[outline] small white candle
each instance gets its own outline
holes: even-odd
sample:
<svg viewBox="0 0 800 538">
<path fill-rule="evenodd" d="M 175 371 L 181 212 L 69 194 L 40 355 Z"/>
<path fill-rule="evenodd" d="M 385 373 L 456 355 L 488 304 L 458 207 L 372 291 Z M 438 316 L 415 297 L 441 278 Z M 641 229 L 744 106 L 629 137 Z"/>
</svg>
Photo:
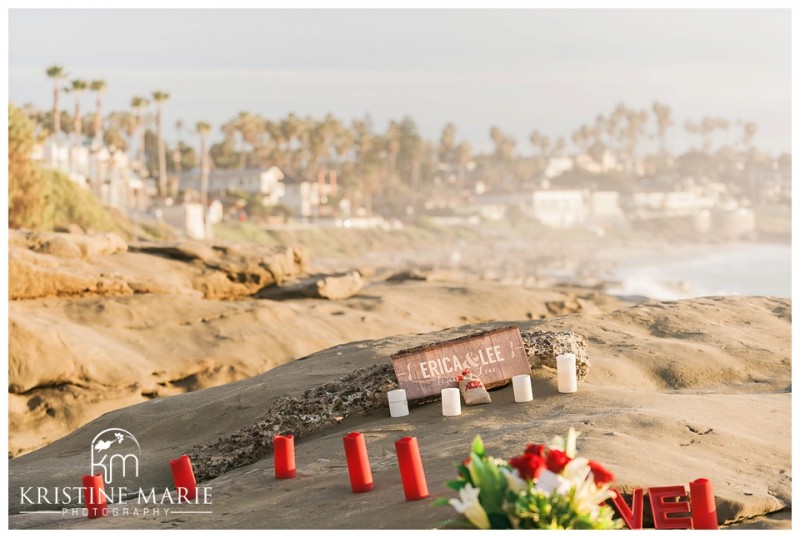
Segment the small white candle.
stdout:
<svg viewBox="0 0 800 538">
<path fill-rule="evenodd" d="M 392 418 L 407 416 L 409 413 L 406 391 L 403 389 L 388 391 L 387 396 L 390 410 L 390 414 Z"/>
<path fill-rule="evenodd" d="M 514 398 L 517 403 L 532 401 L 533 399 L 531 377 L 529 374 L 514 375 L 512 379 Z"/>
<path fill-rule="evenodd" d="M 557 355 L 557 375 L 558 391 L 562 393 L 572 393 L 577 391 L 576 355 L 570 353 Z"/>
<path fill-rule="evenodd" d="M 441 391 L 442 403 L 442 414 L 445 416 L 457 416 L 461 414 L 461 397 L 459 388 L 446 388 Z"/>
</svg>

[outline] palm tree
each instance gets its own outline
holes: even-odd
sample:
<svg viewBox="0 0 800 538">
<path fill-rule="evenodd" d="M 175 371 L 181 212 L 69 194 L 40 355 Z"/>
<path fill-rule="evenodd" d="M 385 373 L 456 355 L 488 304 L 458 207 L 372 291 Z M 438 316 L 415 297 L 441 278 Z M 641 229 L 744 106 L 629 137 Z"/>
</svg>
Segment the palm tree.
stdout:
<svg viewBox="0 0 800 538">
<path fill-rule="evenodd" d="M 455 147 L 455 143 L 456 127 L 451 123 L 447 123 L 444 127 L 440 136 L 439 151 L 439 161 L 447 164 L 451 164 L 453 154 Z"/>
<path fill-rule="evenodd" d="M 138 127 L 136 118 L 132 113 L 125 111 L 118 111 L 116 112 L 111 112 L 108 118 L 109 125 L 125 135 L 126 143 L 125 145 L 126 151 L 129 154 L 133 144 L 133 139 Z M 108 145 L 105 141 L 105 134 L 104 137 L 104 142 Z"/>
<path fill-rule="evenodd" d="M 76 79 L 71 81 L 71 86 L 68 91 L 75 95 L 74 131 L 75 133 L 75 142 L 78 147 L 81 143 L 82 131 L 82 121 L 80 105 L 80 99 L 81 93 L 87 88 L 87 84 L 84 80 Z"/>
<path fill-rule="evenodd" d="M 539 157 L 544 158 L 549 148 L 551 143 L 550 139 L 539 131 L 535 129 L 531 134 L 529 139 L 533 147 L 539 149 Z"/>
<path fill-rule="evenodd" d="M 145 157 L 145 135 L 143 111 L 149 104 L 148 98 L 136 96 L 131 99 L 131 106 L 134 111 L 136 122 L 136 127 L 139 137 L 137 144 L 137 159 L 139 162 L 142 169 L 144 169 Z"/>
<path fill-rule="evenodd" d="M 340 163 L 344 160 L 346 161 L 351 152 L 355 146 L 356 136 L 354 131 L 346 127 L 343 127 L 334 140 L 334 146 L 338 162 Z"/>
<path fill-rule="evenodd" d="M 200 161 L 201 169 L 200 192 L 200 199 L 204 212 L 205 212 L 207 205 L 208 177 L 209 175 L 209 162 L 207 148 L 207 137 L 211 130 L 211 124 L 201 121 L 196 124 L 196 130 L 200 138 Z"/>
<path fill-rule="evenodd" d="M 386 139 L 386 146 L 388 157 L 388 164 L 390 174 L 392 178 L 396 173 L 397 163 L 397 158 L 400 151 L 400 139 L 402 134 L 399 123 L 393 120 L 392 120 L 387 130 Z"/>
<path fill-rule="evenodd" d="M 107 83 L 102 80 L 95 80 L 90 83 L 89 88 L 92 91 L 96 94 L 95 120 L 93 147 L 99 147 L 102 142 L 102 126 L 103 122 L 102 109 L 102 95 L 107 87 Z"/>
<path fill-rule="evenodd" d="M 169 99 L 169 94 L 162 91 L 153 91 L 152 96 L 153 100 L 156 104 L 156 122 L 158 145 L 159 179 L 158 180 L 158 190 L 160 198 L 165 198 L 167 194 L 167 180 L 165 146 L 163 137 L 162 120 L 162 104 Z"/>
<path fill-rule="evenodd" d="M 456 146 L 455 151 L 457 159 L 459 166 L 459 180 L 464 183 L 466 172 L 466 167 L 470 160 L 471 156 L 471 148 L 469 144 L 464 141 Z"/>
<path fill-rule="evenodd" d="M 182 155 L 181 151 L 182 143 L 182 132 L 184 125 L 183 119 L 177 119 L 175 125 L 177 136 L 177 141 L 175 149 L 172 153 L 172 157 L 174 169 L 176 173 L 181 172 L 182 167 L 181 163 Z"/>
<path fill-rule="evenodd" d="M 54 124 L 53 133 L 57 137 L 61 129 L 60 121 L 59 98 L 60 88 L 59 81 L 67 76 L 67 74 L 62 66 L 54 65 L 45 70 L 48 77 L 54 79 L 54 90 L 53 113 L 53 120 Z"/>
<path fill-rule="evenodd" d="M 748 147 L 752 147 L 752 143 L 754 138 L 757 133 L 758 129 L 758 125 L 754 122 L 747 122 L 743 124 L 742 138 L 741 140 L 743 146 Z"/>
<path fill-rule="evenodd" d="M 662 155 L 666 155 L 666 130 L 674 124 L 671 115 L 672 110 L 670 106 L 657 101 L 652 104 L 652 109 L 655 117 L 659 144 L 659 150 Z"/>
</svg>

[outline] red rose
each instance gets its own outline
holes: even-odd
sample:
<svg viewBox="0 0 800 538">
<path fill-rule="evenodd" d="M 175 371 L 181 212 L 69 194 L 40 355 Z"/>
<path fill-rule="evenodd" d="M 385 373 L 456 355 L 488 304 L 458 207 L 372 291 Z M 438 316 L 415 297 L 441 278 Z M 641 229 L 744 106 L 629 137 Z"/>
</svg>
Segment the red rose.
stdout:
<svg viewBox="0 0 800 538">
<path fill-rule="evenodd" d="M 543 458 L 545 457 L 545 445 L 537 444 L 529 444 L 524 452 L 527 454 L 531 454 L 536 455 Z"/>
<path fill-rule="evenodd" d="M 516 469 L 522 478 L 533 480 L 537 478 L 544 467 L 545 461 L 542 457 L 532 454 L 524 454 L 521 456 L 510 458 L 509 464 Z"/>
<path fill-rule="evenodd" d="M 614 475 L 600 464 L 594 461 L 589 461 L 589 466 L 593 475 L 595 484 L 599 487 L 604 484 L 613 482 L 615 479 Z"/>
<path fill-rule="evenodd" d="M 548 453 L 546 463 L 547 469 L 554 473 L 560 474 L 564 468 L 572 459 L 563 452 L 559 450 L 551 449 Z"/>
</svg>

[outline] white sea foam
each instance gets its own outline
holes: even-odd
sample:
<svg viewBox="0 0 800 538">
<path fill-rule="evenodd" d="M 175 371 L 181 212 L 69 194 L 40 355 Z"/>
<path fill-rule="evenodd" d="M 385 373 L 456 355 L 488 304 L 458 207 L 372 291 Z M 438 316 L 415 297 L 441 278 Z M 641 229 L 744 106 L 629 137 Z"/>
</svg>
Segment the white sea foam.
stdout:
<svg viewBox="0 0 800 538">
<path fill-rule="evenodd" d="M 716 248 L 696 257 L 680 259 L 650 259 L 637 263 L 619 267 L 613 278 L 621 284 L 608 289 L 609 293 L 617 295 L 640 295 L 659 300 L 670 300 L 713 295 L 766 295 L 784 297 L 791 297 L 791 245 L 753 244 Z"/>
</svg>

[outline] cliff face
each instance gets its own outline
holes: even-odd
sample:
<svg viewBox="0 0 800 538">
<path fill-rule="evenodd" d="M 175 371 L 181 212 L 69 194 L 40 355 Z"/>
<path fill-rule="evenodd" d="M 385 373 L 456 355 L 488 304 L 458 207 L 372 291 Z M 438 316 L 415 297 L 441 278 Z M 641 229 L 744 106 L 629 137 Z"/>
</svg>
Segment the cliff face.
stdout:
<svg viewBox="0 0 800 538">
<path fill-rule="evenodd" d="M 392 443 L 406 434 L 418 437 L 432 498 L 450 495 L 443 482 L 454 477 L 454 464 L 466 457 L 473 436 L 480 433 L 490 454 L 510 458 L 531 442 L 542 442 L 573 427 L 582 432 L 577 445 L 580 454 L 600 461 L 616 475 L 619 489 L 682 484 L 703 476 L 714 481 L 720 519 L 732 521 L 780 510 L 791 505 L 791 301 L 769 298 L 715 297 L 673 302 L 654 302 L 606 313 L 580 314 L 545 320 L 518 322 L 522 330 L 572 332 L 584 336 L 592 369 L 575 394 L 558 394 L 554 372 L 547 365 L 534 371 L 534 402 L 515 404 L 510 386 L 492 392 L 492 404 L 466 408 L 460 417 L 444 418 L 437 402 L 413 408 L 407 417 L 392 419 L 383 407 L 336 421 L 316 433 L 296 438 L 297 480 L 275 481 L 270 451 L 251 463 L 201 483 L 213 489 L 213 514 L 196 519 L 161 516 L 107 518 L 97 523 L 78 518 L 12 514 L 11 528 L 137 527 L 238 528 L 430 528 L 454 516 L 451 508 L 432 508 L 428 502 L 404 503 Z M 479 323 L 438 332 L 359 341 L 336 346 L 238 382 L 168 398 L 160 398 L 108 413 L 47 447 L 10 461 L 10 512 L 18 513 L 20 486 L 64 487 L 78 484 L 88 465 L 88 447 L 95 434 L 109 427 L 125 428 L 136 436 L 142 448 L 141 471 L 128 487 L 171 487 L 168 460 L 256 425 L 269 414 L 298 410 L 274 404 L 284 397 L 303 398 L 322 385 L 332 394 L 342 389 L 358 395 L 359 385 L 338 387 L 337 381 L 360 368 L 383 364 L 397 351 L 498 326 L 506 323 Z M 350 431 L 364 431 L 377 489 L 361 496 L 351 496 L 340 438 Z M 417 311 L 429 303 L 417 297 Z"/>
</svg>

